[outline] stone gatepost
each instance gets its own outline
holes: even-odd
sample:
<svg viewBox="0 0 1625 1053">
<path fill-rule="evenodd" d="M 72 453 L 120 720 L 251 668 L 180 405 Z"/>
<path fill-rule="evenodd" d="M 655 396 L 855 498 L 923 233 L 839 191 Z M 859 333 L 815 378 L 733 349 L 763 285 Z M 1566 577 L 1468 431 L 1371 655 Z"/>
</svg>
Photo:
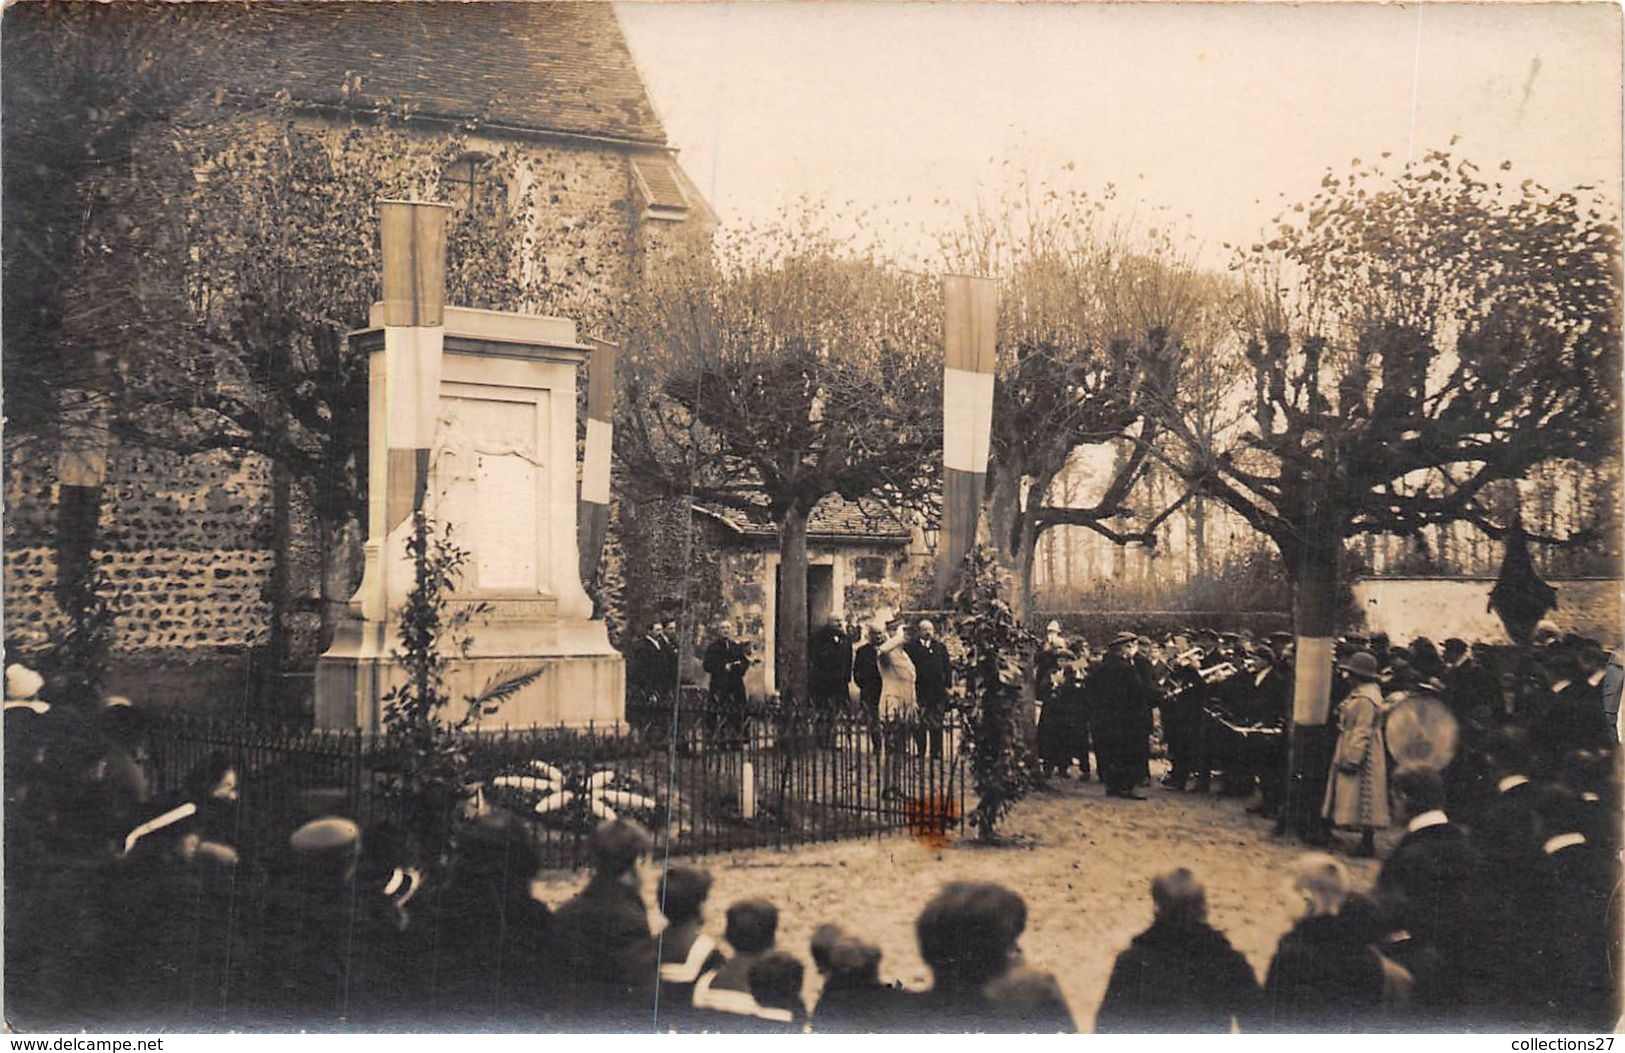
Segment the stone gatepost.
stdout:
<svg viewBox="0 0 1625 1053">
<path fill-rule="evenodd" d="M 485 728 L 620 722 L 624 715 L 624 667 L 580 582 L 577 538 L 576 447 L 576 371 L 592 354 L 568 319 L 439 306 L 445 282 L 442 206 L 390 202 L 384 205 L 385 302 L 373 306 L 368 327 L 350 335 L 351 348 L 369 360 L 369 526 L 363 579 L 316 670 L 316 726 L 381 730 L 381 699 L 404 675 L 393 657 L 398 645 L 398 614 L 415 579 L 406 547 L 416 506 L 452 529 L 452 542 L 469 553 L 453 605 L 484 607 L 468 624 L 471 647 L 449 662 L 447 681 L 455 703 L 498 677 L 540 668 L 541 676 L 482 721 Z"/>
</svg>

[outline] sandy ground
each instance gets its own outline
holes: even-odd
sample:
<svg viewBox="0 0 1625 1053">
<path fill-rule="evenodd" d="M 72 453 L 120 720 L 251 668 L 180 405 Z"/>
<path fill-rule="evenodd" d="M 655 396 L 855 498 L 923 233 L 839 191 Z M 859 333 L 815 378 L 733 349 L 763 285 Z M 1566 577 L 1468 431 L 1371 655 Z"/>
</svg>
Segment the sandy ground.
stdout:
<svg viewBox="0 0 1625 1053">
<path fill-rule="evenodd" d="M 1302 846 L 1271 836 L 1271 823 L 1245 813 L 1246 800 L 1173 792 L 1153 784 L 1144 803 L 1106 798 L 1099 783 L 1069 781 L 1024 800 L 1002 826 L 1016 844 L 988 848 L 965 839 L 935 850 L 903 835 L 777 851 L 768 848 L 672 861 L 706 867 L 714 876 L 706 927 L 720 939 L 727 904 L 746 897 L 766 897 L 780 907 L 779 945 L 808 965 L 807 1003 L 815 1001 L 819 980 L 807 952 L 812 931 L 824 922 L 835 922 L 876 944 L 884 951 L 880 972 L 914 990 L 929 987 L 929 973 L 918 954 L 913 926 L 920 909 L 944 883 L 958 879 L 1005 883 L 1025 897 L 1030 915 L 1021 947 L 1029 964 L 1055 973 L 1081 1029 L 1090 1030 L 1116 955 L 1151 919 L 1150 878 L 1177 865 L 1189 866 L 1207 886 L 1211 920 L 1249 960 L 1262 978 L 1279 937 L 1292 924 L 1282 886 Z M 586 881 L 582 874 L 553 876 L 544 883 L 544 899 L 557 907 Z M 1352 872 L 1354 888 L 1367 888 L 1375 879 L 1377 864 L 1338 853 Z M 649 902 L 655 902 L 660 860 L 656 859 L 643 873 Z M 1379 840 L 1379 850 L 1397 840 L 1397 833 Z"/>
</svg>

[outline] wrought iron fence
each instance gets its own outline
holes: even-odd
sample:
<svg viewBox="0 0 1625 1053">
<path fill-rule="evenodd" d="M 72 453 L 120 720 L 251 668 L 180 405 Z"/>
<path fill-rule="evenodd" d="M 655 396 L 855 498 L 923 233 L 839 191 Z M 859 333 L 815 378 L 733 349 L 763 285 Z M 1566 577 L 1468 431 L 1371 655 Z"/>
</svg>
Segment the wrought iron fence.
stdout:
<svg viewBox="0 0 1625 1053">
<path fill-rule="evenodd" d="M 639 820 L 655 834 L 658 851 L 683 856 L 751 847 L 779 847 L 903 832 L 942 839 L 962 831 L 967 789 L 959 715 L 874 722 L 856 714 L 767 706 L 723 710 L 686 701 L 673 705 L 654 701 L 630 711 L 627 723 L 609 727 L 505 729 L 466 736 L 460 745 L 467 758 L 466 778 L 485 807 L 509 810 L 529 823 L 546 865 L 571 869 L 586 862 L 586 838 L 601 820 L 620 815 Z M 224 754 L 240 773 L 240 845 L 268 849 L 305 821 L 324 815 L 346 815 L 365 827 L 380 819 L 400 820 L 400 801 L 384 792 L 400 743 L 347 732 L 287 732 L 178 717 L 155 723 L 147 752 L 148 775 L 158 793 L 181 787 L 190 773 L 216 752 Z"/>
</svg>

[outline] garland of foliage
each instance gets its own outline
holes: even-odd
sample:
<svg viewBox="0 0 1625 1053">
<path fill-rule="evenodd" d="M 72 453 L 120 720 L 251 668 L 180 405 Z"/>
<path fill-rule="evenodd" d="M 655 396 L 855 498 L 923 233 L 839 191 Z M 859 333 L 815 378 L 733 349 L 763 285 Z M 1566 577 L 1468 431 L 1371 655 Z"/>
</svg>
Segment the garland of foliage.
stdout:
<svg viewBox="0 0 1625 1053">
<path fill-rule="evenodd" d="M 437 526 L 426 512 L 418 510 L 405 546 L 414 568 L 414 582 L 399 613 L 398 648 L 393 656 L 407 676 L 384 695 L 382 709 L 388 759 L 380 772 L 384 796 L 397 803 L 408 827 L 426 849 L 426 858 L 445 861 L 451 857 L 455 819 L 469 812 L 480 788 L 466 777 L 471 768 L 469 734 L 477 731 L 480 718 L 494 715 L 505 702 L 539 678 L 544 670 L 501 671 L 477 694 L 463 696 L 461 712 L 453 715 L 454 700 L 446 679 L 450 656 L 467 657 L 473 640 L 467 629 L 470 620 L 488 610 L 487 604 L 459 604 L 453 609 L 452 599 L 470 553 L 452 542 L 450 525 Z"/>
<path fill-rule="evenodd" d="M 1005 597 L 1011 587 L 991 552 L 980 544 L 965 556 L 958 584 L 951 597 L 956 633 L 963 648 L 957 672 L 965 686 L 965 731 L 961 749 L 971 765 L 972 784 L 979 800 L 969 814 L 982 842 L 997 841 L 996 825 L 1027 793 L 1035 782 L 1035 764 L 1020 728 L 1018 706 L 1027 661 L 1037 641 L 1018 621 Z"/>
</svg>

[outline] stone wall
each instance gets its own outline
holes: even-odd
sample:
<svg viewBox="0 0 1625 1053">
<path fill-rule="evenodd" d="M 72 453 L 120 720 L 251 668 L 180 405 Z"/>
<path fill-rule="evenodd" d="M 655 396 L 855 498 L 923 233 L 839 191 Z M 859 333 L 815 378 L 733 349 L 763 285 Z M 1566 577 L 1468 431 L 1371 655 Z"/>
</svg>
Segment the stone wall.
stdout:
<svg viewBox="0 0 1625 1053">
<path fill-rule="evenodd" d="M 269 613 L 263 592 L 271 569 L 265 502 L 267 468 L 263 460 L 216 453 L 194 457 L 125 448 L 110 455 L 96 559 L 109 580 L 118 614 L 114 647 L 118 653 L 166 657 L 250 648 L 264 641 Z M 4 582 L 7 639 L 24 654 L 44 649 L 63 623 L 53 596 L 57 575 L 53 525 L 57 489 L 49 465 L 13 463 L 8 464 Z"/>
<path fill-rule="evenodd" d="M 1361 580 L 1354 583 L 1355 606 L 1363 615 L 1363 629 L 1368 632 L 1383 631 L 1400 643 L 1421 635 L 1439 641 L 1451 637 L 1495 643 L 1509 642 L 1499 618 L 1487 606 L 1494 579 L 1394 578 Z M 1547 616 L 1564 631 L 1594 637 L 1610 648 L 1620 643 L 1625 582 L 1618 579 L 1576 579 L 1550 582 L 1558 591 L 1558 607 Z"/>
</svg>

